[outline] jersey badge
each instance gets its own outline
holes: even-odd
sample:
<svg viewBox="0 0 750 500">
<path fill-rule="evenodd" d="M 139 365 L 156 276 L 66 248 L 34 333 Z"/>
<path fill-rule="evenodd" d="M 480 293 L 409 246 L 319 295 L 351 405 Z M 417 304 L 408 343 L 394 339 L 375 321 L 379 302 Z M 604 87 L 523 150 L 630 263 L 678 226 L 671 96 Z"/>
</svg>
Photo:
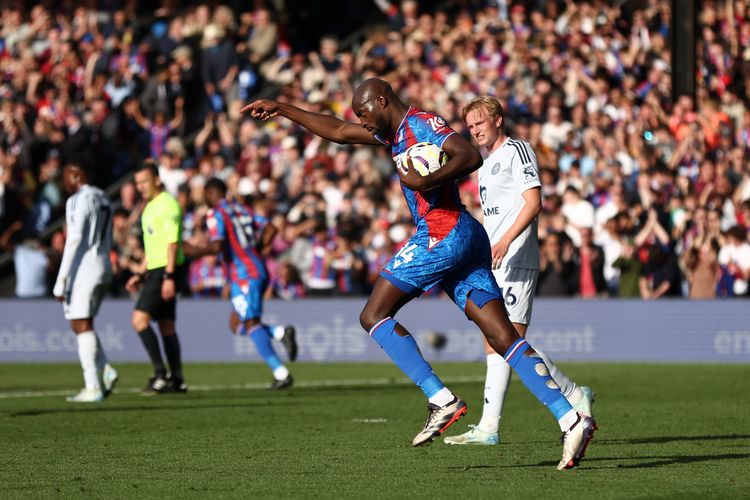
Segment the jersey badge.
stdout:
<svg viewBox="0 0 750 500">
<path fill-rule="evenodd" d="M 496 175 L 501 169 L 501 164 L 499 163 L 497 163 L 492 167 L 491 172 L 492 175 Z"/>
<path fill-rule="evenodd" d="M 531 165 L 527 165 L 523 167 L 523 172 L 525 177 L 525 181 L 528 182 L 536 177 L 536 173 Z"/>
<path fill-rule="evenodd" d="M 443 128 L 446 124 L 444 120 L 440 117 L 432 117 L 428 119 L 428 122 L 433 130 L 433 131 L 437 132 L 439 129 Z"/>
</svg>

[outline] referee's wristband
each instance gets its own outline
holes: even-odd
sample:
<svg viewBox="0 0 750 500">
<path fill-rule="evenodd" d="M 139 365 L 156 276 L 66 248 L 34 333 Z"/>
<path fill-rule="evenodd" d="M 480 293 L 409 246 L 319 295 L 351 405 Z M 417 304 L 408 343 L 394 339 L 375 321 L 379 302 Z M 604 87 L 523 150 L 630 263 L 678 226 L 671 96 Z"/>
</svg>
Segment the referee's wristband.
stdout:
<svg viewBox="0 0 750 500">
<path fill-rule="evenodd" d="M 166 272 L 165 271 L 162 275 L 163 280 L 174 280 L 174 273 Z"/>
</svg>

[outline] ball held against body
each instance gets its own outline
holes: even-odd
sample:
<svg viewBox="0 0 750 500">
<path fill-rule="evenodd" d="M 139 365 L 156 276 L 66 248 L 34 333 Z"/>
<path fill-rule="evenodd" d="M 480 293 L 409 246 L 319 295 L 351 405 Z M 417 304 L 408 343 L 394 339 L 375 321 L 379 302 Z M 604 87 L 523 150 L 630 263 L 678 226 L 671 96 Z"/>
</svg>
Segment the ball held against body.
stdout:
<svg viewBox="0 0 750 500">
<path fill-rule="evenodd" d="M 417 172 L 421 176 L 427 176 L 436 171 L 446 164 L 448 160 L 448 155 L 437 145 L 430 143 L 423 142 L 412 145 L 406 152 L 407 164 Z"/>
</svg>

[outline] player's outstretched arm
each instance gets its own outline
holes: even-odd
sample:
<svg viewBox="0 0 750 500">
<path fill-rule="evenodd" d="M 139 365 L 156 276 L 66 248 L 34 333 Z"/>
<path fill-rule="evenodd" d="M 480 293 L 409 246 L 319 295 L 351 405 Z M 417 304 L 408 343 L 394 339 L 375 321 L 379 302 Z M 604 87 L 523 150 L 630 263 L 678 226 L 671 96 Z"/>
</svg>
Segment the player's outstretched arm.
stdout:
<svg viewBox="0 0 750 500">
<path fill-rule="evenodd" d="M 276 116 L 283 116 L 307 129 L 311 132 L 327 140 L 341 144 L 357 144 L 382 145 L 373 135 L 360 125 L 344 121 L 331 116 L 317 113 L 309 112 L 287 103 L 265 100 L 258 100 L 241 109 L 241 114 L 248 114 L 254 118 L 265 121 Z"/>
<path fill-rule="evenodd" d="M 442 148 L 449 157 L 449 161 L 440 169 L 425 177 L 418 175 L 410 165 L 408 174 L 401 177 L 403 184 L 412 189 L 420 191 L 429 190 L 445 183 L 454 181 L 468 175 L 478 169 L 482 163 L 482 158 L 479 152 L 460 134 L 454 133 L 447 138 L 443 144 Z"/>
</svg>

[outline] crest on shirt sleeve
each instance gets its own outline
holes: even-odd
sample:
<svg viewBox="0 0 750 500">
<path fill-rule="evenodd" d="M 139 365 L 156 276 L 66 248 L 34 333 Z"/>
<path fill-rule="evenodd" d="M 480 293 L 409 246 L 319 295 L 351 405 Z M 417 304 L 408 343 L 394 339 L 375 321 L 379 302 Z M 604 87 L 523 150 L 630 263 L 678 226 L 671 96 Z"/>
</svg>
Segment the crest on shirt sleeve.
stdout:
<svg viewBox="0 0 750 500">
<path fill-rule="evenodd" d="M 523 166 L 522 171 L 524 175 L 524 182 L 527 183 L 537 179 L 537 175 L 536 171 L 531 164 L 526 164 L 528 165 Z"/>
</svg>

